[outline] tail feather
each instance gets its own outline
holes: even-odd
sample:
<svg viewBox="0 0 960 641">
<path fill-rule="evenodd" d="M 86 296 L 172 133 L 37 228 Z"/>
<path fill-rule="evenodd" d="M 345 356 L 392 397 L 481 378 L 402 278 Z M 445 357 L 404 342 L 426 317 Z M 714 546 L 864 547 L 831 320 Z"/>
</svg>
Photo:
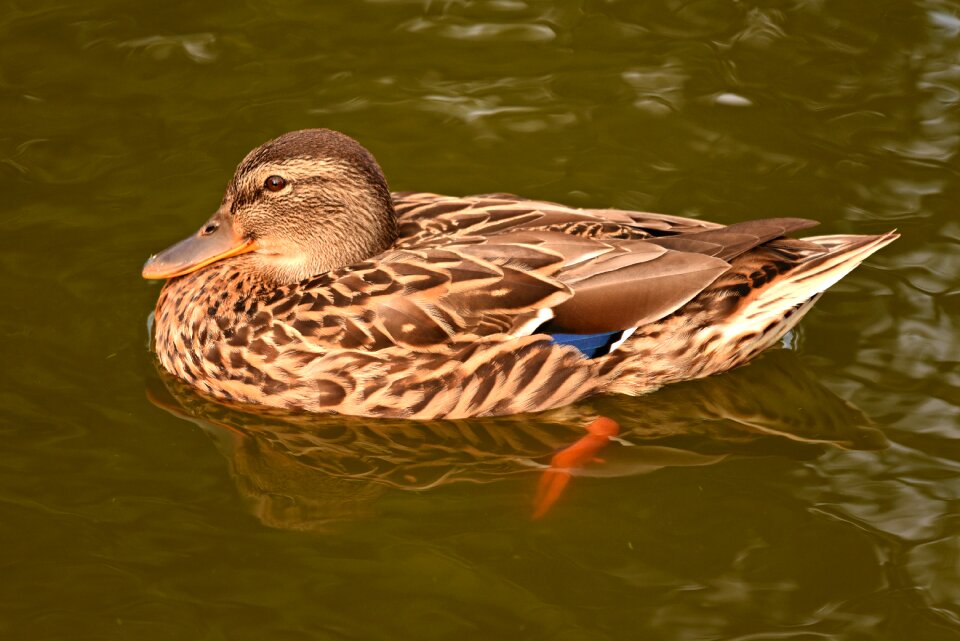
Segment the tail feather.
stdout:
<svg viewBox="0 0 960 641">
<path fill-rule="evenodd" d="M 848 274 L 872 254 L 897 239 L 899 235 L 893 231 L 877 236 L 839 235 L 808 237 L 802 241 L 820 246 L 824 251 L 807 256 L 795 267 L 756 291 L 743 303 L 725 325 L 724 334 L 729 337 L 746 334 L 763 335 L 776 334 L 776 337 L 764 336 L 772 343 L 794 326 L 801 315 L 794 312 L 809 310 L 809 305 L 803 305 L 816 297 Z"/>
<path fill-rule="evenodd" d="M 869 256 L 899 237 L 894 231 L 877 236 L 831 235 L 800 239 L 778 238 L 735 259 L 727 273 L 685 307 L 667 317 L 639 328 L 601 362 L 600 373 L 605 376 L 603 387 L 607 392 L 633 394 L 646 393 L 668 383 L 715 374 L 743 364 L 778 341 L 797 324 L 825 290 L 849 273 Z"/>
</svg>

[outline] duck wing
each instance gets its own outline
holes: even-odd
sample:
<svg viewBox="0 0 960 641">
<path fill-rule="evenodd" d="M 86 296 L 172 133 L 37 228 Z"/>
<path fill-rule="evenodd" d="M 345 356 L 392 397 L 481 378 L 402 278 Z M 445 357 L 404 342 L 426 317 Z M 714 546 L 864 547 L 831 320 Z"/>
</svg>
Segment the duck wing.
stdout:
<svg viewBox="0 0 960 641">
<path fill-rule="evenodd" d="M 747 221 L 728 226 L 676 216 L 609 209 L 580 210 L 549 202 L 526 200 L 505 193 L 459 198 L 418 193 L 401 195 L 397 200 L 401 227 L 401 246 L 420 247 L 469 242 L 505 244 L 513 243 L 557 248 L 563 246 L 562 235 L 603 240 L 607 243 L 593 255 L 594 260 L 567 262 L 556 276 L 573 290 L 575 295 L 553 310 L 553 329 L 576 334 L 607 332 L 629 329 L 672 313 L 729 269 L 729 262 L 761 245 L 792 232 L 816 225 L 815 221 L 796 218 L 781 218 Z M 625 240 L 645 240 L 648 244 L 626 244 Z M 570 239 L 570 248 L 584 246 Z"/>
<path fill-rule="evenodd" d="M 395 346 L 427 351 L 460 339 L 501 334 L 525 337 L 550 322 L 556 330 L 583 333 L 628 329 L 671 313 L 702 291 L 730 267 L 728 262 L 714 256 L 674 250 L 645 241 L 583 238 L 552 231 L 533 230 L 499 234 L 488 237 L 465 237 L 455 244 L 439 239 L 437 246 L 395 250 L 381 255 L 377 261 L 362 264 L 297 285 L 263 307 L 288 338 L 322 346 L 374 350 Z"/>
</svg>

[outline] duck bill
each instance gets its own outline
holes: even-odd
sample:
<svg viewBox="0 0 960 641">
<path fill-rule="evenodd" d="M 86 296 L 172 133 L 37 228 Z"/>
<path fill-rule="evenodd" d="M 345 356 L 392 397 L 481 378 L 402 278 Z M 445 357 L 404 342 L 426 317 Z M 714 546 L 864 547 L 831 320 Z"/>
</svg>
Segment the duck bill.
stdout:
<svg viewBox="0 0 960 641">
<path fill-rule="evenodd" d="M 147 279 L 168 279 L 184 275 L 226 258 L 256 250 L 257 246 L 256 241 L 245 237 L 235 231 L 229 220 L 217 213 L 197 233 L 150 257 L 143 267 L 142 276 Z"/>
</svg>

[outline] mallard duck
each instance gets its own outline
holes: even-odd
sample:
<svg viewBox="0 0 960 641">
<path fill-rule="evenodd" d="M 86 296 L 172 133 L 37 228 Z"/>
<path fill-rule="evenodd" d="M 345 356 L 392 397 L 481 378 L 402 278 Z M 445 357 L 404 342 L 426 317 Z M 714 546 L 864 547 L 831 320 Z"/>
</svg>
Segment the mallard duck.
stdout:
<svg viewBox="0 0 960 641">
<path fill-rule="evenodd" d="M 256 148 L 240 163 L 216 212 L 195 234 L 150 258 L 142 269 L 144 278 L 167 279 L 155 308 L 155 348 L 164 369 L 217 399 L 297 410 L 420 419 L 502 415 L 546 410 L 601 393 L 639 395 L 676 381 L 707 376 L 738 366 L 780 340 L 810 308 L 821 293 L 898 235 L 834 235 L 792 239 L 784 235 L 816 225 L 815 221 L 793 218 L 754 220 L 728 226 L 676 216 L 609 209 L 580 209 L 503 194 L 455 197 L 426 193 L 391 193 L 375 158 L 351 137 L 328 129 L 289 132 Z"/>
</svg>

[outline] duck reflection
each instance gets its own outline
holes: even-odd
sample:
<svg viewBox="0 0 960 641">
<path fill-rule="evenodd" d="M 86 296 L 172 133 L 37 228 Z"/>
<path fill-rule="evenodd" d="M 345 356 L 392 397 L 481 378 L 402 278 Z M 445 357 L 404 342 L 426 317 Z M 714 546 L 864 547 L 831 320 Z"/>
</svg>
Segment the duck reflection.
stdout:
<svg viewBox="0 0 960 641">
<path fill-rule="evenodd" d="M 419 492 L 454 482 L 490 483 L 517 474 L 540 474 L 539 484 L 531 492 L 531 515 L 542 518 L 561 497 L 570 479 L 579 476 L 617 477 L 644 474 L 666 467 L 711 465 L 731 456 L 783 456 L 813 458 L 828 448 L 877 449 L 885 447 L 886 439 L 861 412 L 818 383 L 794 352 L 784 349 L 771 351 L 749 365 L 721 375 L 676 385 L 640 398 L 601 398 L 541 414 L 451 421 L 407 421 L 284 412 L 215 402 L 161 372 L 162 385 L 148 391 L 152 403 L 196 424 L 212 435 L 229 464 L 238 489 L 258 519 L 268 526 L 300 530 L 324 530 L 333 523 L 373 516 L 378 498 L 391 487 Z"/>
</svg>

